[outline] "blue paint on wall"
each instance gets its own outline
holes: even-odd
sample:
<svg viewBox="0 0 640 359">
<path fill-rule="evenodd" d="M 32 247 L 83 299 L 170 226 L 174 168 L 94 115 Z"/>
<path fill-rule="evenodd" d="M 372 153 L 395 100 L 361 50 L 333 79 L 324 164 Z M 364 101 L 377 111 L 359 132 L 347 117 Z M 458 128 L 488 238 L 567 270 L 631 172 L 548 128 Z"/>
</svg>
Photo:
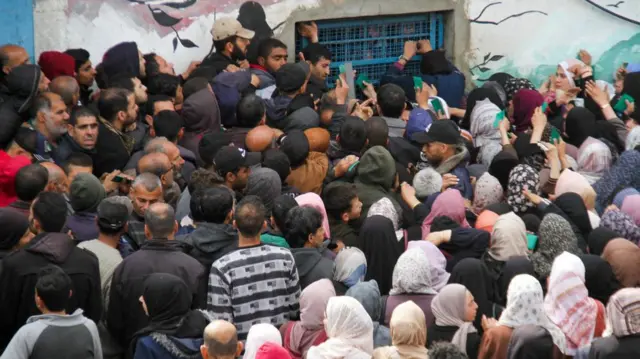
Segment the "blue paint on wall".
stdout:
<svg viewBox="0 0 640 359">
<path fill-rule="evenodd" d="M 19 45 L 25 48 L 31 56 L 33 61 L 34 51 L 34 21 L 33 15 L 34 5 L 33 0 L 0 0 L 0 44 L 10 43 Z"/>
</svg>

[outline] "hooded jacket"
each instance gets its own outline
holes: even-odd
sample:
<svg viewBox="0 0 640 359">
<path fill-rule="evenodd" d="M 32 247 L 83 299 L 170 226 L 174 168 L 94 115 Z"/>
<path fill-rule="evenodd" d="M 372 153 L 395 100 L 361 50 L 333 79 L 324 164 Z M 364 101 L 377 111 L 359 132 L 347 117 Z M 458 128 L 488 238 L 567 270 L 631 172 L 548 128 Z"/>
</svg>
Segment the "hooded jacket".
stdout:
<svg viewBox="0 0 640 359">
<path fill-rule="evenodd" d="M 115 170 L 119 170 L 123 169 L 129 160 L 134 146 L 134 141 L 132 138 L 118 130 L 106 120 L 100 116 L 99 121 L 99 131 L 95 149 L 96 153 L 93 158 L 94 162 L 94 173 L 99 179 L 103 173 L 109 173 Z"/>
<path fill-rule="evenodd" d="M 283 95 L 278 95 L 274 97 L 265 101 L 267 120 L 267 125 L 271 127 L 282 129 L 285 127 L 283 122 L 286 116 L 287 110 L 289 106 L 292 101 L 291 97 Z"/>
<path fill-rule="evenodd" d="M 466 167 L 466 163 L 469 156 L 469 152 L 464 144 L 458 144 L 456 148 L 456 153 L 451 157 L 443 161 L 434 169 L 442 175 L 449 173 L 458 177 L 459 181 L 455 188 L 459 190 L 464 198 L 471 199 L 473 195 L 473 187 L 472 187 L 469 173 Z"/>
<path fill-rule="evenodd" d="M 10 157 L 5 151 L 0 150 L 0 208 L 5 207 L 17 200 L 17 196 L 15 190 L 15 178 L 18 172 L 21 168 L 31 164 L 31 160 L 25 156 Z"/>
<path fill-rule="evenodd" d="M 198 156 L 198 145 L 203 135 L 209 132 L 220 132 L 221 126 L 220 109 L 215 95 L 205 88 L 190 96 L 184 103 L 181 114 L 184 121 L 185 127 L 184 136 L 178 141 L 179 145 L 189 150 Z"/>
<path fill-rule="evenodd" d="M 326 154 L 317 152 L 310 152 L 302 165 L 292 170 L 286 180 L 287 184 L 296 188 L 302 193 L 313 192 L 320 195 L 322 190 L 323 182 L 327 174 L 329 167 L 329 160 Z"/>
<path fill-rule="evenodd" d="M 396 174 L 396 167 L 394 159 L 388 151 L 382 146 L 374 146 L 365 152 L 361 159 L 357 169 L 357 176 L 355 180 L 356 190 L 359 198 L 362 203 L 361 219 L 366 218 L 370 207 L 381 198 L 386 197 L 390 199 L 399 214 L 403 212 L 391 191 Z"/>
<path fill-rule="evenodd" d="M 218 259 L 228 253 L 236 249 L 238 245 L 238 240 L 237 231 L 229 224 L 222 224 L 203 222 L 198 222 L 195 230 L 188 234 L 176 237 L 176 239 L 181 242 L 187 244 L 190 248 L 185 252 L 200 262 L 204 267 L 208 275 L 212 264 Z"/>
<path fill-rule="evenodd" d="M 320 99 L 328 90 L 327 84 L 325 80 L 318 79 L 312 75 L 309 80 L 307 86 L 307 93 L 312 95 L 314 99 Z"/>
<path fill-rule="evenodd" d="M 79 308 L 83 309 L 87 317 L 96 322 L 100 320 L 102 308 L 100 275 L 97 257 L 91 253 L 75 247 L 74 243 L 68 235 L 60 233 L 40 233 L 26 247 L 10 254 L 2 260 L 2 270 L 0 274 L 0 319 L 0 348 L 4 348 L 18 329 L 25 323 L 30 316 L 40 314 L 35 304 L 34 291 L 39 271 L 48 264 L 55 264 L 68 274 L 73 284 L 73 293 L 66 309 L 68 313 L 72 313 Z"/>
<path fill-rule="evenodd" d="M 152 333 L 151 335 L 143 337 L 137 343 L 135 354 L 135 359 L 201 359 L 200 347 L 203 343 L 203 338 L 179 338 L 159 333 Z"/>
<path fill-rule="evenodd" d="M 334 263 L 333 261 L 323 256 L 321 252 L 316 248 L 292 248 L 291 252 L 294 258 L 298 272 L 301 291 L 316 280 L 325 279 L 333 280 Z"/>
<path fill-rule="evenodd" d="M 140 77 L 140 68 L 139 53 L 137 45 L 135 42 L 122 42 L 108 49 L 103 56 L 102 63 L 104 72 L 107 78 L 112 78 L 116 75 L 123 73 L 131 74 L 136 77 Z"/>
<path fill-rule="evenodd" d="M 5 148 L 10 144 L 18 129 L 23 123 L 29 119 L 29 110 L 38 92 L 38 86 L 40 81 L 41 73 L 40 67 L 36 65 L 22 65 L 13 69 L 10 74 L 6 76 L 6 88 L 0 89 L 0 129 L 0 148 Z"/>
</svg>

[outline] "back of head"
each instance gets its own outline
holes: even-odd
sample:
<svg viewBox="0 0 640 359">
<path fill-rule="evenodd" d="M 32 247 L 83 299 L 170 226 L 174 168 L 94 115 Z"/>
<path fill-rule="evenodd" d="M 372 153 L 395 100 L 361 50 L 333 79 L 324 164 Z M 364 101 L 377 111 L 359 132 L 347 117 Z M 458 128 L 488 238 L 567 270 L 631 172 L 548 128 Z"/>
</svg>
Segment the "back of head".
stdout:
<svg viewBox="0 0 640 359">
<path fill-rule="evenodd" d="M 171 97 L 164 95 L 148 95 L 148 97 L 145 106 L 144 105 L 145 114 L 151 116 L 155 115 L 158 112 L 164 109 L 169 110 L 174 110 L 175 112 L 175 108 L 173 105 L 173 101 Z M 168 108 L 164 108 L 160 107 L 156 112 L 156 103 L 166 103 Z"/>
<path fill-rule="evenodd" d="M 429 359 L 469 359 L 467 355 L 458 348 L 455 344 L 448 342 L 434 342 L 429 350 Z"/>
<path fill-rule="evenodd" d="M 350 116 L 345 119 L 340 129 L 339 138 L 339 143 L 342 149 L 347 151 L 358 152 L 362 151 L 367 142 L 367 135 L 366 122 L 359 118 L 354 116 Z"/>
<path fill-rule="evenodd" d="M 322 227 L 323 219 L 322 215 L 319 211 L 312 207 L 294 207 L 288 213 L 284 228 L 282 228 L 286 240 L 292 248 L 302 248 L 309 239 L 309 235 L 315 234 L 318 229 Z"/>
<path fill-rule="evenodd" d="M 181 129 L 185 126 L 181 116 L 177 112 L 168 110 L 163 110 L 158 113 L 154 118 L 153 123 L 153 127 L 157 136 L 164 137 L 168 140 L 172 142 L 176 142 Z"/>
<path fill-rule="evenodd" d="M 296 168 L 304 164 L 310 150 L 309 142 L 303 131 L 298 130 L 294 130 L 289 132 L 286 136 L 282 138 L 280 148 L 288 157 L 293 168 Z"/>
<path fill-rule="evenodd" d="M 274 140 L 274 131 L 269 127 L 265 125 L 260 125 L 250 130 L 247 134 L 245 140 L 246 150 L 253 152 L 262 152 L 266 150 L 271 147 Z"/>
<path fill-rule="evenodd" d="M 321 59 L 331 60 L 332 56 L 331 51 L 325 46 L 319 43 L 310 43 L 307 47 L 303 49 L 302 53 L 306 61 L 310 61 L 314 65 L 318 63 Z"/>
<path fill-rule="evenodd" d="M 210 359 L 219 358 L 224 359 L 229 358 L 229 359 L 237 357 L 239 355 L 243 344 L 238 342 L 237 331 L 233 324 L 222 320 L 217 320 L 210 323 L 204 330 L 204 346 L 206 349 L 206 353 L 202 350 L 202 355 L 203 359 Z"/>
<path fill-rule="evenodd" d="M 162 73 L 159 73 L 154 76 L 147 79 L 147 88 L 149 94 L 158 95 L 165 95 L 174 98 L 177 96 L 177 91 L 180 84 L 180 78 L 174 75 Z"/>
<path fill-rule="evenodd" d="M 329 216 L 336 220 L 341 220 L 342 214 L 349 211 L 352 204 L 352 200 L 358 196 L 354 185 L 346 183 L 339 183 L 334 185 L 333 185 L 326 188 L 323 193 L 323 200 L 328 216 Z"/>
<path fill-rule="evenodd" d="M 210 188 L 200 189 L 192 194 L 190 202 L 191 217 L 196 222 L 204 222 L 220 224 L 224 223 L 229 217 L 234 205 L 234 198 L 232 193 L 227 187 L 221 186 Z"/>
<path fill-rule="evenodd" d="M 189 192 L 192 194 L 199 190 L 201 190 L 214 187 L 218 185 L 224 184 L 224 179 L 214 171 L 202 168 L 199 168 L 192 172 L 190 180 L 188 186 Z"/>
<path fill-rule="evenodd" d="M 273 202 L 281 193 L 282 183 L 279 174 L 275 171 L 269 168 L 258 168 L 251 171 L 251 174 L 249 175 L 245 191 L 245 195 L 256 195 L 261 198 L 262 201 L 267 209 L 269 215 L 273 206 Z"/>
<path fill-rule="evenodd" d="M 49 90 L 61 96 L 65 104 L 69 109 L 74 107 L 78 104 L 74 102 L 76 95 L 79 95 L 80 88 L 78 82 L 74 77 L 68 76 L 60 76 L 53 79 L 49 85 Z"/>
<path fill-rule="evenodd" d="M 405 102 L 406 98 L 404 90 L 400 86 L 393 84 L 386 84 L 379 88 L 377 92 L 378 105 L 382 116 L 393 118 L 400 118 L 405 107 Z"/>
<path fill-rule="evenodd" d="M 203 162 L 205 167 L 209 167 L 213 165 L 213 161 L 217 153 L 221 148 L 230 144 L 232 140 L 231 136 L 227 133 L 221 132 L 211 132 L 205 134 L 200 141 L 198 145 L 198 152 Z"/>
<path fill-rule="evenodd" d="M 110 122 L 113 122 L 120 111 L 126 112 L 129 104 L 128 97 L 131 93 L 130 91 L 123 89 L 113 88 L 102 90 L 98 102 L 98 110 L 101 117 Z"/>
<path fill-rule="evenodd" d="M 245 196 L 237 205 L 235 213 L 235 219 L 234 223 L 240 234 L 246 237 L 253 238 L 259 236 L 265 224 L 265 219 L 267 214 L 267 210 L 259 197 L 255 196 Z"/>
<path fill-rule="evenodd" d="M 130 200 L 126 197 L 119 196 L 115 196 L 104 199 L 98 206 L 97 213 L 97 218 L 98 228 L 101 233 L 108 235 L 119 235 L 125 231 L 128 220 L 133 208 Z"/>
<path fill-rule="evenodd" d="M 330 133 L 326 129 L 318 127 L 314 127 L 305 130 L 304 133 L 308 140 L 310 148 L 310 151 L 324 153 L 328 150 L 330 143 Z"/>
<path fill-rule="evenodd" d="M 175 220 L 175 213 L 173 209 L 170 205 L 163 203 L 154 203 L 145 211 L 145 230 L 148 230 L 152 238 L 168 238 L 174 234 L 177 229 L 177 224 Z"/>
<path fill-rule="evenodd" d="M 367 134 L 368 144 L 369 147 L 377 146 L 381 146 L 386 147 L 388 142 L 389 136 L 389 130 L 388 126 L 386 122 L 383 118 L 379 117 L 373 117 L 368 120 L 365 123 L 366 130 Z"/>
<path fill-rule="evenodd" d="M 277 227 L 281 230 L 285 228 L 287 216 L 290 210 L 299 206 L 295 199 L 291 196 L 287 194 L 284 194 L 277 197 L 274 201 L 272 212 L 272 216 L 274 220 Z"/>
<path fill-rule="evenodd" d="M 209 85 L 209 81 L 204 77 L 196 77 L 190 76 L 189 80 L 184 83 L 183 88 L 183 96 L 186 101 L 191 95 L 204 89 Z"/>
<path fill-rule="evenodd" d="M 386 189 L 390 189 L 397 173 L 394 159 L 386 148 L 380 146 L 376 146 L 367 150 L 362 156 L 357 170 L 358 176 L 357 178 L 360 182 L 368 184 L 375 184 L 383 186 Z"/>
<path fill-rule="evenodd" d="M 547 330 L 541 326 L 531 325 L 526 325 L 514 329 L 509 344 L 507 354 L 508 358 L 524 358 L 526 359 L 549 358 L 553 357 L 554 347 L 554 343 L 551 336 Z"/>
<path fill-rule="evenodd" d="M 37 296 L 43 303 L 46 308 L 50 311 L 58 312 L 66 309 L 72 293 L 72 282 L 69 276 L 58 266 L 51 264 L 46 266 L 39 271 L 35 287 L 35 291 Z"/>
<path fill-rule="evenodd" d="M 135 88 L 134 83 L 134 75 L 127 73 L 121 73 L 109 78 L 108 87 L 111 88 L 125 89 L 129 91 L 134 92 Z"/>
<path fill-rule="evenodd" d="M 137 167 L 137 173 L 150 173 L 154 174 L 160 178 L 172 169 L 172 165 L 169 159 L 166 154 L 157 152 L 144 155 L 139 161 Z"/>
<path fill-rule="evenodd" d="M 290 161 L 288 157 L 282 150 L 278 149 L 269 149 L 263 153 L 262 167 L 272 169 L 278 174 L 283 184 L 291 172 L 291 166 Z"/>
<path fill-rule="evenodd" d="M 236 109 L 236 117 L 239 127 L 252 128 L 258 125 L 265 115 L 266 108 L 263 99 L 253 94 L 245 96 L 238 102 Z"/>
<path fill-rule="evenodd" d="M 423 199 L 433 194 L 440 192 L 442 188 L 442 176 L 434 169 L 430 167 L 420 170 L 414 177 L 413 182 L 413 186 L 416 191 L 416 196 Z"/>
<path fill-rule="evenodd" d="M 69 191 L 70 202 L 72 207 L 75 212 L 96 212 L 98 206 L 106 196 L 105 190 L 100 180 L 90 173 L 79 173 L 71 183 Z"/>
<path fill-rule="evenodd" d="M 60 232 L 63 228 L 66 222 L 67 216 L 67 204 L 63 195 L 55 192 L 42 192 L 34 201 L 32 207 L 33 219 L 38 221 L 41 232 Z"/>
<path fill-rule="evenodd" d="M 49 175 L 47 169 L 41 165 L 37 164 L 31 164 L 31 165 L 23 167 L 17 173 L 15 180 L 15 188 L 17 197 L 21 200 L 29 202 L 35 199 L 46 187 L 48 183 L 48 177 Z"/>
</svg>

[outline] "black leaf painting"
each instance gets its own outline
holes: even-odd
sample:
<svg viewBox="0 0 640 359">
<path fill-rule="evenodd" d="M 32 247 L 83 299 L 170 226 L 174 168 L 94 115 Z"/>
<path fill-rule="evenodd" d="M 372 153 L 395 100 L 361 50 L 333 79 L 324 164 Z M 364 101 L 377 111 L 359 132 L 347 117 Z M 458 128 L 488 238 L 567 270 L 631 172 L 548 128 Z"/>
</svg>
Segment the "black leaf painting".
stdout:
<svg viewBox="0 0 640 359">
<path fill-rule="evenodd" d="M 176 36 L 173 40 L 173 51 L 175 52 L 177 48 L 178 43 L 178 39 Z"/>
<path fill-rule="evenodd" d="M 179 39 L 180 42 L 182 46 L 183 46 L 186 48 L 197 48 L 198 46 L 190 40 L 186 39 Z"/>
<path fill-rule="evenodd" d="M 149 7 L 155 21 L 160 25 L 166 27 L 172 27 L 179 23 L 182 19 L 173 17 L 168 14 L 161 9 L 157 8 L 153 8 Z"/>
<path fill-rule="evenodd" d="M 476 65 L 470 69 L 473 74 L 473 70 L 477 70 L 483 73 L 491 70 L 491 68 L 487 66 L 492 62 L 496 62 L 504 58 L 504 56 L 502 55 L 493 55 L 489 52 L 490 53 L 485 54 L 483 58 L 483 62 L 477 65 Z"/>
<path fill-rule="evenodd" d="M 490 61 L 498 61 L 504 57 L 505 56 L 499 55 L 495 55 L 491 57 Z"/>
<path fill-rule="evenodd" d="M 481 67 L 477 68 L 482 72 L 485 72 L 490 70 L 489 68 L 485 67 Z"/>
<path fill-rule="evenodd" d="M 199 47 L 191 40 L 181 38 L 175 27 L 179 23 L 184 19 L 181 18 L 173 17 L 160 8 L 153 8 L 149 5 L 147 5 L 148 8 L 156 22 L 161 26 L 171 28 L 176 35 L 172 41 L 173 49 L 174 53 L 177 49 L 179 43 L 185 48 L 195 48 Z M 175 8 L 185 8 L 194 4 L 198 0 L 186 0 L 181 2 L 170 2 L 161 4 Z M 144 3 L 144 0 L 135 1 L 135 2 Z"/>
</svg>

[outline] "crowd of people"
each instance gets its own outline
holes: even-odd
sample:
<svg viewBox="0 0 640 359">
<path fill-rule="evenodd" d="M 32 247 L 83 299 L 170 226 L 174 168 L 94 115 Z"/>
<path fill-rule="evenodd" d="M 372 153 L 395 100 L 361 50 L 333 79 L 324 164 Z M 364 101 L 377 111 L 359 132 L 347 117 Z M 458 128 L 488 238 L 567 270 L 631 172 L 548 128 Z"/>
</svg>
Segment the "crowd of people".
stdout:
<svg viewBox="0 0 640 359">
<path fill-rule="evenodd" d="M 184 358 L 307 359 L 409 358 L 413 359 L 640 358 L 640 115 L 634 101 L 640 99 L 640 66 L 624 63 L 615 74 L 594 73 L 588 51 L 561 63 L 542 85 L 501 72 L 466 93 L 464 75 L 426 40 L 405 42 L 403 52 L 382 78 L 352 90 L 345 72 L 329 85 L 332 54 L 319 40 L 315 23 L 300 23 L 298 30 L 309 42 L 294 63 L 287 56 L 287 46 L 277 39 L 261 37 L 233 18 L 218 19 L 212 28 L 213 48 L 208 56 L 177 75 L 170 61 L 154 53 L 143 54 L 144 45 L 126 41 L 110 48 L 94 68 L 86 49 L 46 50 L 33 65 L 25 48 L 10 44 L 0 46 L 0 310 L 0 349 L 3 359 L 69 358 L 180 359 Z M 419 60 L 420 76 L 405 73 L 406 64 Z"/>
</svg>

